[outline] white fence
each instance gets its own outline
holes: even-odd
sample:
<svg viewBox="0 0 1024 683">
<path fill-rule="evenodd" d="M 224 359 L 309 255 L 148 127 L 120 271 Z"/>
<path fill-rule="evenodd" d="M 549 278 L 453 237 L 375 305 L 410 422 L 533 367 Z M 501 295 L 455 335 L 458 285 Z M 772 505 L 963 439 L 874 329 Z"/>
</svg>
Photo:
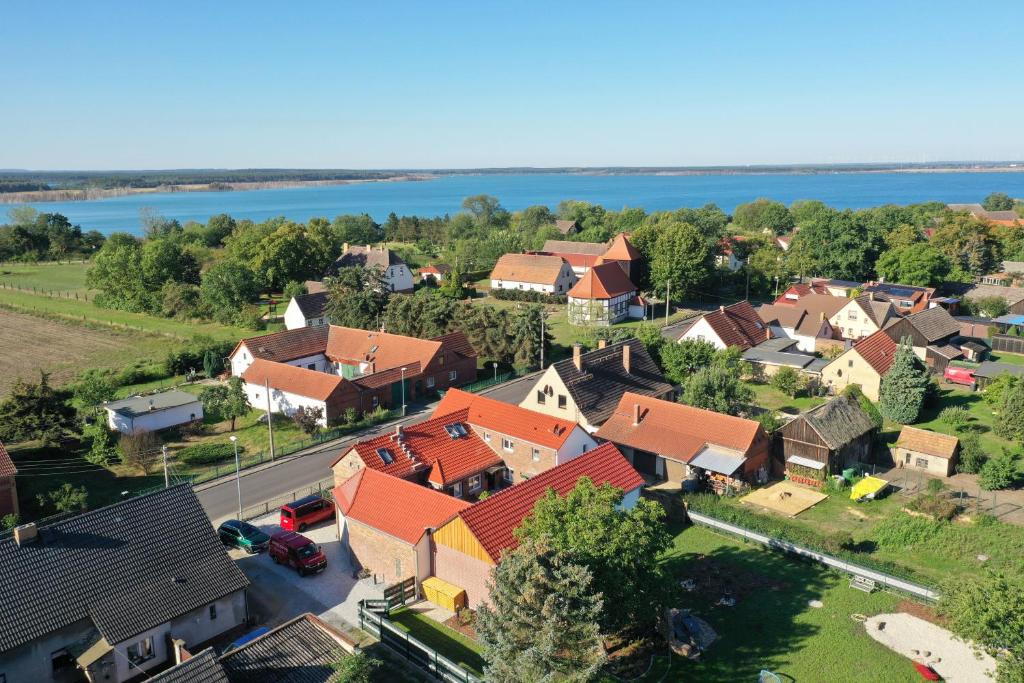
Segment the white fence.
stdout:
<svg viewBox="0 0 1024 683">
<path fill-rule="evenodd" d="M 743 538 L 760 543 L 771 549 L 806 557 L 828 566 L 853 575 L 874 580 L 877 584 L 918 597 L 933 603 L 939 599 L 939 593 L 926 587 L 873 570 L 782 540 L 769 537 L 697 512 L 688 511 L 689 518 L 695 523 L 718 529 Z"/>
</svg>

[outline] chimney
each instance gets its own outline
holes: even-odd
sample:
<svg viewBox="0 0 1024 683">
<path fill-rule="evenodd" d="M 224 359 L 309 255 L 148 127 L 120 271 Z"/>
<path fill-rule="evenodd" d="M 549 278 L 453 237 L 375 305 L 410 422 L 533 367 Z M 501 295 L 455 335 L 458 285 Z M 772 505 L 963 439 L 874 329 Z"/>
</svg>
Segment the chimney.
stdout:
<svg viewBox="0 0 1024 683">
<path fill-rule="evenodd" d="M 819 322 L 824 322 L 825 319 L 824 312 L 819 311 Z"/>
<path fill-rule="evenodd" d="M 868 292 L 869 301 L 874 301 L 874 293 L 875 292 L 872 291 Z"/>
<path fill-rule="evenodd" d="M 578 371 L 582 371 L 582 346 L 578 343 L 573 344 L 573 363 Z"/>
<path fill-rule="evenodd" d="M 395 430 L 395 437 L 397 438 L 401 438 L 403 432 L 401 424 L 397 424 Z"/>
<path fill-rule="evenodd" d="M 349 249 L 349 245 L 350 246 L 348 242 L 344 242 L 346 243 L 343 243 L 343 253 L 347 253 Z"/>
<path fill-rule="evenodd" d="M 16 544 L 20 547 L 32 542 L 38 538 L 38 528 L 35 522 L 32 522 L 14 527 L 13 533 Z"/>
<path fill-rule="evenodd" d="M 631 372 L 631 348 L 629 344 L 624 344 L 622 348 L 622 360 L 623 366 L 627 374 Z"/>
<path fill-rule="evenodd" d="M 633 425 L 635 426 L 640 424 L 641 418 L 641 407 L 639 403 L 634 403 L 633 408 Z"/>
<path fill-rule="evenodd" d="M 723 312 L 723 314 L 725 310 L 725 306 L 724 305 L 720 305 L 719 308 L 720 312 Z"/>
<path fill-rule="evenodd" d="M 772 337 L 772 335 L 770 326 L 765 328 L 765 339 L 769 341 Z"/>
<path fill-rule="evenodd" d="M 604 338 L 598 340 L 598 349 L 602 349 L 606 348 L 607 342 Z"/>
</svg>

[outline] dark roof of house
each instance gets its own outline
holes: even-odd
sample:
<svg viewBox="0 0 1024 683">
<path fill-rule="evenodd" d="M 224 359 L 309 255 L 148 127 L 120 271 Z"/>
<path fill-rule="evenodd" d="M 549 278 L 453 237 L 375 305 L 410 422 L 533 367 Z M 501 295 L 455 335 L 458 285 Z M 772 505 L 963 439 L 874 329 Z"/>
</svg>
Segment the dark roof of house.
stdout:
<svg viewBox="0 0 1024 683">
<path fill-rule="evenodd" d="M 703 320 L 710 326 L 726 346 L 738 346 L 744 350 L 756 346 L 770 337 L 770 332 L 756 311 L 749 302 L 744 300 L 728 306 L 721 306 L 718 310 L 709 312 L 703 316 Z"/>
<path fill-rule="evenodd" d="M 673 387 L 667 382 L 639 339 L 629 339 L 581 355 L 582 370 L 577 369 L 572 358 L 556 362 L 552 366 L 565 384 L 577 407 L 591 424 L 600 424 L 610 416 L 624 393 L 629 392 L 655 397 L 659 397 L 671 391 Z M 630 370 L 626 371 L 623 364 L 624 348 L 629 346 Z"/>
<path fill-rule="evenodd" d="M 17 474 L 17 470 L 14 464 L 2 442 L 0 442 L 0 478 L 13 476 Z"/>
<path fill-rule="evenodd" d="M 3 607 L 0 611 L 0 652 L 7 651 L 76 622 L 89 618 L 106 641 L 113 645 L 246 587 L 248 581 L 226 552 L 190 485 L 183 484 L 40 527 L 37 538 L 19 546 L 12 537 L 0 541 L 0 574 L 4 582 Z"/>
<path fill-rule="evenodd" d="M 188 660 L 148 679 L 149 683 L 230 683 L 212 648 L 206 648 Z"/>
<path fill-rule="evenodd" d="M 931 343 L 960 333 L 960 325 L 946 309 L 937 306 L 909 315 L 908 319 L 917 330 Z"/>
<path fill-rule="evenodd" d="M 327 292 L 315 292 L 294 297 L 294 300 L 303 316 L 308 319 L 324 317 L 328 298 Z"/>
<path fill-rule="evenodd" d="M 974 371 L 974 377 L 994 378 L 1001 374 L 1011 374 L 1017 376 L 1024 377 L 1024 366 L 1014 364 L 1002 363 L 991 361 L 983 361 Z"/>
<path fill-rule="evenodd" d="M 278 362 L 286 362 L 295 359 L 324 353 L 328 343 L 329 326 L 318 326 L 286 330 L 264 335 L 243 339 L 231 354 L 232 357 L 243 343 L 253 357 Z"/>
<path fill-rule="evenodd" d="M 153 412 L 199 403 L 198 397 L 194 394 L 182 391 L 173 390 L 147 395 L 135 396 L 124 399 L 104 403 L 102 407 L 110 411 L 118 413 L 127 417 L 135 417 Z"/>
<path fill-rule="evenodd" d="M 336 274 L 340 268 L 349 267 L 379 268 L 385 270 L 392 265 L 404 265 L 404 261 L 398 255 L 387 247 L 359 246 L 349 245 L 341 256 L 339 256 L 329 268 L 328 274 Z"/>
<path fill-rule="evenodd" d="M 840 395 L 823 404 L 801 414 L 800 418 L 805 420 L 831 449 L 835 450 L 875 429 L 875 425 L 856 400 L 848 396 Z"/>
<path fill-rule="evenodd" d="M 241 647 L 222 656 L 220 662 L 231 683 L 326 683 L 338 674 L 331 664 L 348 651 L 338 640 L 344 636 L 328 632 L 330 627 L 311 614 L 304 614 L 276 628 Z"/>
<path fill-rule="evenodd" d="M 556 254 L 580 254 L 594 256 L 602 256 L 607 250 L 609 246 L 605 243 L 599 243 L 557 240 L 547 240 L 544 244 L 541 251 Z"/>
</svg>

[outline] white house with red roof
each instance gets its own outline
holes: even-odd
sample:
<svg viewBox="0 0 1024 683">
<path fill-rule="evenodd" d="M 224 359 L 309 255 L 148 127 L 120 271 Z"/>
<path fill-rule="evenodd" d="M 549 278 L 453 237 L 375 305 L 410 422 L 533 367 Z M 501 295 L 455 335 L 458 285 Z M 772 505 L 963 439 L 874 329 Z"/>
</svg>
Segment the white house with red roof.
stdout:
<svg viewBox="0 0 1024 683">
<path fill-rule="evenodd" d="M 503 478 L 506 484 L 521 483 L 541 473 L 571 460 L 596 447 L 597 443 L 589 433 L 574 421 L 541 413 L 477 394 L 451 389 L 445 395 L 435 410 L 434 417 L 466 412 L 466 424 L 503 460 L 505 468 Z"/>
<path fill-rule="evenodd" d="M 349 554 L 353 568 L 368 570 L 388 583 L 414 577 L 418 585 L 432 574 L 432 549 L 430 531 L 440 526 L 468 507 L 469 503 L 417 484 L 370 468 L 364 468 L 333 489 L 333 496 L 337 510 L 336 520 L 338 535 L 343 551 Z"/>
<path fill-rule="evenodd" d="M 645 307 L 639 297 L 637 288 L 619 263 L 609 262 L 596 265 L 586 271 L 583 277 L 568 292 L 568 316 L 571 323 L 578 325 L 584 324 L 611 325 L 630 317 L 643 318 L 645 313 Z"/>
<path fill-rule="evenodd" d="M 606 483 L 624 492 L 619 508 L 629 510 L 636 505 L 645 481 L 612 443 L 605 443 L 581 456 L 541 474 L 525 482 L 503 490 L 461 511 L 449 521 L 436 529 L 431 536 L 434 543 L 433 564 L 434 576 L 465 591 L 468 606 L 474 609 L 489 599 L 487 585 L 492 569 L 501 561 L 502 552 L 515 548 L 518 544 L 514 531 L 532 511 L 536 502 L 550 490 L 561 496 L 567 495 L 584 476 L 598 486 Z"/>
<path fill-rule="evenodd" d="M 701 340 L 711 343 L 719 350 L 734 346 L 747 350 L 773 337 L 771 329 L 762 319 L 748 301 L 742 301 L 728 306 L 720 306 L 718 310 L 702 315 L 685 328 L 677 340 Z"/>
</svg>

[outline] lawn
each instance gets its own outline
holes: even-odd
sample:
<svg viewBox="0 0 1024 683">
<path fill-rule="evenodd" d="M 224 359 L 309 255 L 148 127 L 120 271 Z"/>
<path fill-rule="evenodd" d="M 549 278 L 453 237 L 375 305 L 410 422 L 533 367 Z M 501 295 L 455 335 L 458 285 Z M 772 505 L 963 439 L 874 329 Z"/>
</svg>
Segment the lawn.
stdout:
<svg viewBox="0 0 1024 683">
<path fill-rule="evenodd" d="M 708 622 L 720 637 L 696 663 L 675 656 L 666 680 L 712 682 L 756 681 L 762 668 L 776 672 L 785 681 L 820 681 L 909 682 L 919 680 L 909 661 L 872 640 L 850 614 L 870 615 L 898 610 L 900 598 L 884 592 L 866 594 L 848 587 L 848 578 L 812 565 L 798 563 L 699 527 L 689 527 L 677 536 L 665 563 L 674 585 L 683 578 L 697 579 L 697 591 L 681 594 L 679 604 Z M 721 597 L 726 588 L 737 601 L 735 607 L 716 607 L 714 603 Z M 810 600 L 821 600 L 821 608 L 809 607 Z"/>
<path fill-rule="evenodd" d="M 436 650 L 444 657 L 478 675 L 482 675 L 484 664 L 481 644 L 445 626 L 434 620 L 406 608 L 402 608 L 391 613 L 390 619 L 393 624 L 424 644 Z"/>
<path fill-rule="evenodd" d="M 761 408 L 793 414 L 801 412 L 823 403 L 825 399 L 817 397 L 812 397 L 802 394 L 794 399 L 768 384 L 751 382 L 745 382 L 754 392 L 754 403 Z"/>
<path fill-rule="evenodd" d="M 0 284 L 23 289 L 32 289 L 83 295 L 90 291 L 86 286 L 86 272 L 90 266 L 88 262 L 58 263 L 49 262 L 36 264 L 26 263 L 9 263 L 0 265 Z"/>
</svg>

